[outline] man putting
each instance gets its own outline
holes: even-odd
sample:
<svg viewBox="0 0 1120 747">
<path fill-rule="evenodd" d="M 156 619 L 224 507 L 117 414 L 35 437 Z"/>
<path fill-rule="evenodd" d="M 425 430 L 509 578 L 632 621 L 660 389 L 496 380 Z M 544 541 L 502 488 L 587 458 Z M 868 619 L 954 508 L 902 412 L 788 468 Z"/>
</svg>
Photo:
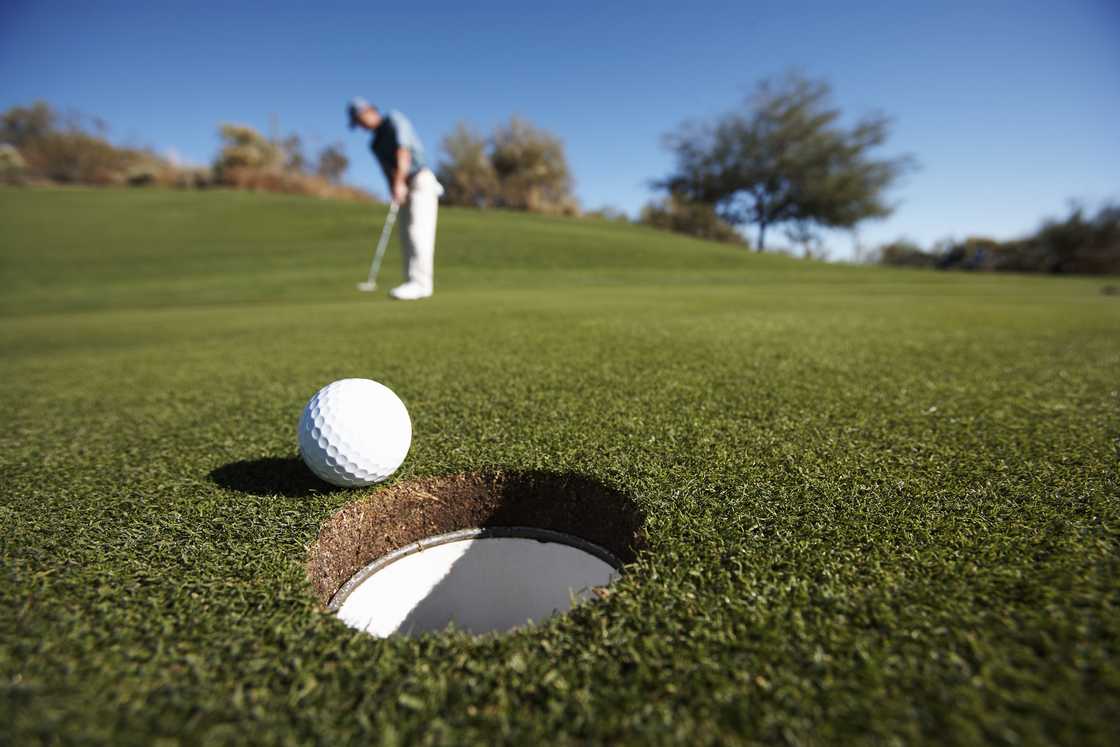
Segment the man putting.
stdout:
<svg viewBox="0 0 1120 747">
<path fill-rule="evenodd" d="M 389 292 L 397 300 L 416 300 L 431 297 L 433 290 L 434 255 L 438 204 L 443 189 L 426 162 L 423 146 L 408 119 L 399 112 L 390 110 L 383 116 L 378 108 L 361 98 L 355 98 L 348 105 L 350 128 L 360 127 L 372 133 L 370 148 L 381 167 L 388 182 L 392 201 L 399 206 L 402 225 L 401 239 L 405 282 Z"/>
</svg>

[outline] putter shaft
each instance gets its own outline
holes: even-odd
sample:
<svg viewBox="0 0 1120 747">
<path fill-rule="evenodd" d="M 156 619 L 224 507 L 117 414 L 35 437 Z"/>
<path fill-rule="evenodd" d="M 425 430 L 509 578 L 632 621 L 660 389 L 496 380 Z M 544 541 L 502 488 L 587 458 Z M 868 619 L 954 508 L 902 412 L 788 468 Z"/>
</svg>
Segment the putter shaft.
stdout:
<svg viewBox="0 0 1120 747">
<path fill-rule="evenodd" d="M 359 284 L 359 288 L 363 290 L 372 290 L 376 288 L 376 280 L 380 267 L 383 255 L 394 227 L 399 205 L 395 202 L 392 202 L 372 261 L 366 283 Z"/>
</svg>

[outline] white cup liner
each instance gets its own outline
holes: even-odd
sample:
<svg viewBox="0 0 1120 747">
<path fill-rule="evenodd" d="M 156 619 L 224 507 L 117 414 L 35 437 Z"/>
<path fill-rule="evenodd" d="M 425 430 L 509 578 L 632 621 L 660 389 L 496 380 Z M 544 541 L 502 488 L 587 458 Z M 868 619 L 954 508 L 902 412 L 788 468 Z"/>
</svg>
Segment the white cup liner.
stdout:
<svg viewBox="0 0 1120 747">
<path fill-rule="evenodd" d="M 493 527 L 458 531 L 426 538 L 391 552 L 362 568 L 334 594 L 328 608 L 349 626 L 382 638 L 395 634 L 412 635 L 440 631 L 448 627 L 474 634 L 503 632 L 568 611 L 574 603 L 592 596 L 594 588 L 608 585 L 619 573 L 622 565 L 608 550 L 578 537 L 556 531 L 529 527 Z"/>
</svg>

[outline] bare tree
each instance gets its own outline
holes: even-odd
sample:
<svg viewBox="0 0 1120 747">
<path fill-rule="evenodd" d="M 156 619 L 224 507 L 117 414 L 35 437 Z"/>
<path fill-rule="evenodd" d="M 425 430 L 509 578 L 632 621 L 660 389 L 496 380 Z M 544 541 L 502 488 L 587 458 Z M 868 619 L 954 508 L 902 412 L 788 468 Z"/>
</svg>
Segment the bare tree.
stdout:
<svg viewBox="0 0 1120 747">
<path fill-rule="evenodd" d="M 341 182 L 342 177 L 349 165 L 349 161 L 340 143 L 332 143 L 323 148 L 318 155 L 316 173 L 334 183 Z"/>
</svg>

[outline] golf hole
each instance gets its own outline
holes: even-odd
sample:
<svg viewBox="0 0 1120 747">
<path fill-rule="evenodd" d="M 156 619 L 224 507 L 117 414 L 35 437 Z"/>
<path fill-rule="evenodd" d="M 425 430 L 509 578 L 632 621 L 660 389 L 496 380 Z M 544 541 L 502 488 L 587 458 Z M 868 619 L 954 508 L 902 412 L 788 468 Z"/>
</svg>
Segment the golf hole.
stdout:
<svg viewBox="0 0 1120 747">
<path fill-rule="evenodd" d="M 465 530 L 428 538 L 371 563 L 343 586 L 328 605 L 345 624 L 383 638 L 393 634 L 415 635 L 443 630 L 449 627 L 475 634 L 503 632 L 565 612 L 574 604 L 610 583 L 622 566 L 607 550 L 570 535 L 526 527 Z"/>
<path fill-rule="evenodd" d="M 641 547 L 641 516 L 628 497 L 583 476 L 535 472 L 461 475 L 402 483 L 377 491 L 367 499 L 347 505 L 325 522 L 309 555 L 307 573 L 322 602 L 346 624 L 376 636 L 415 635 L 452 629 L 474 634 L 500 633 L 543 621 L 601 594 Z"/>
</svg>

